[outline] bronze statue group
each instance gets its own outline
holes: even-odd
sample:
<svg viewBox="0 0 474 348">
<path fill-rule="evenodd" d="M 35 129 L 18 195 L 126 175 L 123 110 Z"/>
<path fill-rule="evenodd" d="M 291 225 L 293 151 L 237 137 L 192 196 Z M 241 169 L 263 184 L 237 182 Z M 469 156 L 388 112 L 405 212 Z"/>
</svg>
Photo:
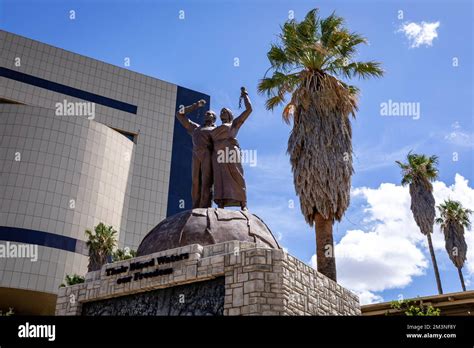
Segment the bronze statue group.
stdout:
<svg viewBox="0 0 474 348">
<path fill-rule="evenodd" d="M 205 101 L 201 100 L 191 105 L 178 110 L 176 117 L 192 137 L 193 146 L 192 161 L 192 208 L 211 208 L 213 199 L 219 208 L 223 208 L 227 206 L 240 206 L 242 210 L 247 210 L 246 188 L 241 160 L 234 161 L 222 159 L 218 154 L 223 151 L 227 153 L 232 152 L 240 154 L 241 150 L 236 137 L 239 129 L 252 112 L 252 108 L 246 89 L 241 87 L 241 98 L 244 102 L 245 110 L 235 119 L 230 109 L 222 108 L 220 113 L 221 125 L 216 125 L 217 115 L 212 111 L 206 111 L 204 118 L 204 122 L 201 126 L 191 120 L 185 115 L 205 105 Z"/>
</svg>

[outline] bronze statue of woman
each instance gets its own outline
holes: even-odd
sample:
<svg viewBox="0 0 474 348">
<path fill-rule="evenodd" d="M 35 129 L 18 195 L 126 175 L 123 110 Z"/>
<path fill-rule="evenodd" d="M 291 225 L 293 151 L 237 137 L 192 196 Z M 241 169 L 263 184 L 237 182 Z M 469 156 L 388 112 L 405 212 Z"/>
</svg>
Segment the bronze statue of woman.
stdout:
<svg viewBox="0 0 474 348">
<path fill-rule="evenodd" d="M 222 124 L 210 132 L 214 147 L 213 154 L 214 192 L 214 201 L 220 209 L 229 206 L 240 206 L 242 210 L 247 210 L 246 186 L 242 164 L 242 155 L 240 147 L 236 137 L 240 128 L 252 111 L 252 107 L 246 90 L 243 86 L 241 89 L 241 97 L 244 101 L 246 110 L 234 119 L 232 112 L 226 108 L 222 108 L 220 115 Z"/>
</svg>

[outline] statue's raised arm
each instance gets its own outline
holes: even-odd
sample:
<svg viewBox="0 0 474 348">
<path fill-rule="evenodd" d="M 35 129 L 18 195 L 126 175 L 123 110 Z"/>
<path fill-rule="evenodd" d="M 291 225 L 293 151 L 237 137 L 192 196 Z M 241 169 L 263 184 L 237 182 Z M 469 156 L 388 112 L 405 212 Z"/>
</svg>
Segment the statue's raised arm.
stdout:
<svg viewBox="0 0 474 348">
<path fill-rule="evenodd" d="M 188 132 L 189 133 L 191 133 L 200 125 L 190 120 L 186 115 L 205 105 L 206 101 L 202 99 L 197 102 L 196 102 L 191 105 L 185 107 L 181 105 L 176 114 L 176 116 L 179 121 L 185 128 Z"/>
<path fill-rule="evenodd" d="M 252 106 L 247 92 L 245 88 L 246 87 L 241 87 L 241 94 L 240 98 L 244 100 L 245 108 L 245 110 L 237 117 L 233 120 L 232 125 L 232 126 L 233 131 L 235 136 L 242 125 L 250 115 L 252 111 Z"/>
</svg>

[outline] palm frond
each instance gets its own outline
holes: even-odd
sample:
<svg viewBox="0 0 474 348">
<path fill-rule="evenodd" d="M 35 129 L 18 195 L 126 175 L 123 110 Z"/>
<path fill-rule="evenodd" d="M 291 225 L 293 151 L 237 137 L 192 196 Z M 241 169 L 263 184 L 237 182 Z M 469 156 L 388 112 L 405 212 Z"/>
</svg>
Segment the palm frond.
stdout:
<svg viewBox="0 0 474 348">
<path fill-rule="evenodd" d="M 335 69 L 344 75 L 348 79 L 356 77 L 360 78 L 365 79 L 373 77 L 379 77 L 383 76 L 384 72 L 379 62 L 369 61 L 371 62 L 355 62 L 335 68 Z"/>
<path fill-rule="evenodd" d="M 337 33 L 339 28 L 344 24 L 344 18 L 337 16 L 334 11 L 331 15 L 326 18 L 321 20 L 320 24 L 321 36 L 321 41 L 323 45 L 329 47 L 334 33 Z"/>
<path fill-rule="evenodd" d="M 309 44 L 314 42 L 319 39 L 317 36 L 319 23 L 318 14 L 318 9 L 311 9 L 306 15 L 303 21 L 296 25 L 296 32 L 303 42 Z"/>
<path fill-rule="evenodd" d="M 427 157 L 426 155 L 422 154 L 415 154 L 410 151 L 407 155 L 407 163 L 403 163 L 399 161 L 396 162 L 402 170 L 402 184 L 404 185 L 413 183 L 414 181 L 418 181 L 423 184 L 427 187 L 431 187 L 430 182 L 434 181 L 438 176 L 438 170 L 436 166 L 438 165 L 438 157 L 436 156 Z"/>
<path fill-rule="evenodd" d="M 368 40 L 366 38 L 359 34 L 355 32 L 351 32 L 351 33 L 347 35 L 346 40 L 340 45 L 336 48 L 338 52 L 338 53 L 341 57 L 350 58 L 351 58 L 356 51 L 358 45 L 363 44 L 368 44 Z"/>
<path fill-rule="evenodd" d="M 273 44 L 267 54 L 267 57 L 273 69 L 277 70 L 277 71 L 281 70 L 285 71 L 287 67 L 291 65 L 292 62 L 286 54 L 283 48 L 277 45 Z"/>
<path fill-rule="evenodd" d="M 290 103 L 286 105 L 283 111 L 282 116 L 285 123 L 289 124 L 291 120 L 294 116 L 295 108 L 294 104 Z"/>
<path fill-rule="evenodd" d="M 267 98 L 265 105 L 268 110 L 272 110 L 279 105 L 285 103 L 285 95 L 289 94 L 294 92 L 298 85 L 299 81 L 299 74 L 284 74 L 280 72 L 275 72 L 272 76 L 263 79 L 259 82 L 258 89 L 259 94 L 265 94 Z M 288 119 L 284 113 L 283 118 L 286 123 Z"/>
<path fill-rule="evenodd" d="M 266 100 L 265 105 L 268 110 L 272 110 L 277 106 L 282 104 L 286 101 L 280 96 L 278 95 L 271 97 Z"/>
</svg>

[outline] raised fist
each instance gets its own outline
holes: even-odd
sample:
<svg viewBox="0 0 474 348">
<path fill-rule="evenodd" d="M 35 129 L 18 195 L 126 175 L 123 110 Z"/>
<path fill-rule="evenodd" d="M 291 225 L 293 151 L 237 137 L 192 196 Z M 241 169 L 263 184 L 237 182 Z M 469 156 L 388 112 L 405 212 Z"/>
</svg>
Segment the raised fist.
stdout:
<svg viewBox="0 0 474 348">
<path fill-rule="evenodd" d="M 202 99 L 197 102 L 198 106 L 199 107 L 203 107 L 206 103 L 207 102 L 203 99 Z"/>
</svg>

